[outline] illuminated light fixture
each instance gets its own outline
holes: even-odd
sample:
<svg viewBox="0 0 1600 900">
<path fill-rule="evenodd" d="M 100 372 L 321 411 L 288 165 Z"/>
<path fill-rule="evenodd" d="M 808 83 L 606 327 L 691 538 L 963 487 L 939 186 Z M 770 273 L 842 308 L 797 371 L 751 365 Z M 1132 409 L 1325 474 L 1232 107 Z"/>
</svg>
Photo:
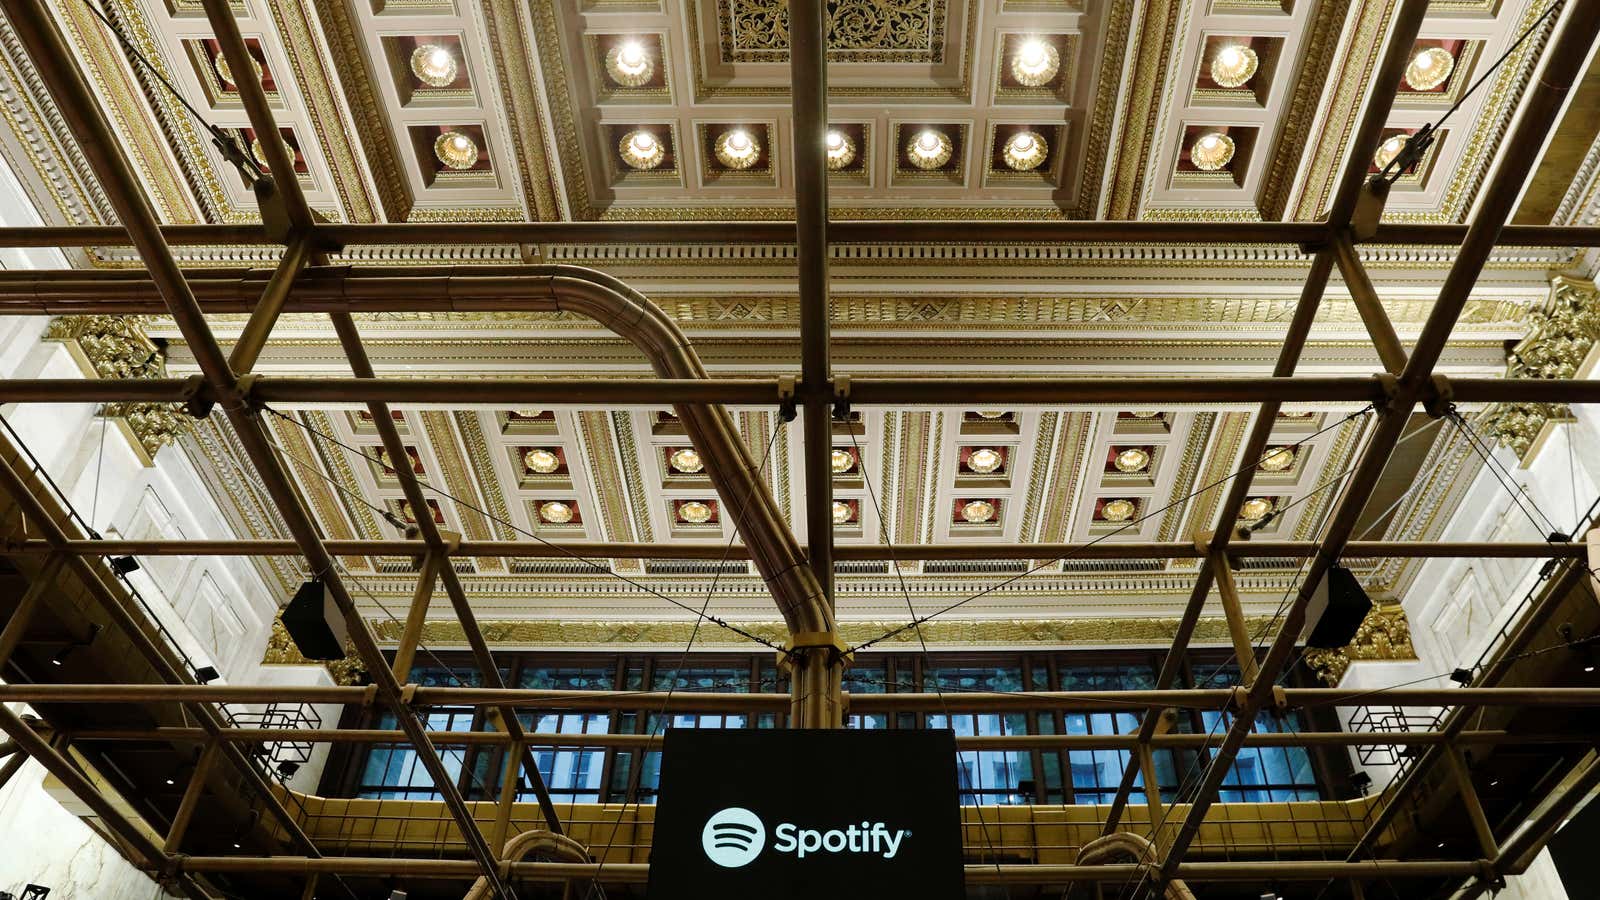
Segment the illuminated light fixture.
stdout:
<svg viewBox="0 0 1600 900">
<path fill-rule="evenodd" d="M 1455 58 L 1445 49 L 1438 47 L 1432 47 L 1420 51 L 1409 63 L 1404 75 L 1405 84 L 1414 91 L 1429 91 L 1445 83 L 1452 73 L 1455 65 Z"/>
<path fill-rule="evenodd" d="M 1396 134 L 1385 140 L 1374 154 L 1373 161 L 1375 166 L 1380 169 L 1387 167 L 1390 163 L 1400 156 L 1409 140 L 1409 135 L 1403 134 Z"/>
<path fill-rule="evenodd" d="M 1158 411 L 1133 411 L 1128 414 L 1133 418 L 1146 420 L 1160 418 L 1163 414 Z"/>
<path fill-rule="evenodd" d="M 692 448 L 683 448 L 675 451 L 669 456 L 669 462 L 673 469 L 680 473 L 693 474 L 703 471 L 704 467 L 703 461 L 698 451 Z"/>
<path fill-rule="evenodd" d="M 1137 505 L 1135 501 L 1127 499 L 1113 499 L 1102 504 L 1100 511 L 1100 518 L 1105 521 L 1116 523 L 1127 521 L 1133 517 L 1137 511 Z"/>
<path fill-rule="evenodd" d="M 1000 451 L 990 448 L 980 448 L 975 450 L 968 456 L 967 465 L 974 472 L 980 474 L 989 474 L 998 470 L 1004 464 L 1004 457 Z"/>
<path fill-rule="evenodd" d="M 1017 82 L 1027 87 L 1040 87 L 1050 82 L 1058 74 L 1060 63 L 1060 54 L 1058 48 L 1052 43 L 1039 38 L 1031 38 L 1024 41 L 1018 48 L 1011 61 L 1011 73 Z"/>
<path fill-rule="evenodd" d="M 832 473 L 836 475 L 847 473 L 855 467 L 855 459 L 849 451 L 834 447 L 830 454 L 830 465 Z"/>
<path fill-rule="evenodd" d="M 848 166 L 856 159 L 856 146 L 850 136 L 839 130 L 829 130 L 825 137 L 826 165 L 829 170 L 839 170 Z"/>
<path fill-rule="evenodd" d="M 831 507 L 833 523 L 837 525 L 847 524 L 853 519 L 854 513 L 850 505 L 844 501 L 834 500 Z"/>
<path fill-rule="evenodd" d="M 1048 145 L 1042 135 L 1031 131 L 1024 131 L 1013 135 L 1005 142 L 1002 154 L 1005 164 L 1011 169 L 1017 171 L 1030 171 L 1039 167 L 1045 160 L 1048 154 Z"/>
<path fill-rule="evenodd" d="M 1213 59 L 1210 68 L 1211 79 L 1222 88 L 1238 88 L 1248 83 L 1258 70 L 1260 60 L 1254 50 L 1244 45 L 1229 45 L 1222 48 Z"/>
<path fill-rule="evenodd" d="M 953 151 L 953 145 L 949 137 L 936 129 L 924 129 L 916 134 L 906 145 L 906 154 L 911 164 L 917 168 L 925 170 L 936 170 L 950 161 Z"/>
<path fill-rule="evenodd" d="M 555 472 L 559 469 L 561 462 L 559 455 L 555 451 L 545 448 L 535 448 L 527 452 L 524 456 L 524 463 L 530 471 L 540 474 L 550 474 Z"/>
<path fill-rule="evenodd" d="M 514 414 L 521 418 L 532 419 L 538 418 L 544 414 L 545 410 L 523 409 L 519 410 L 515 410 Z"/>
<path fill-rule="evenodd" d="M 1215 171 L 1223 169 L 1233 158 L 1235 151 L 1235 142 L 1226 135 L 1218 132 L 1212 132 L 1201 136 L 1190 146 L 1189 157 L 1194 166 L 1203 171 Z"/>
<path fill-rule="evenodd" d="M 1118 471 L 1130 474 L 1144 471 L 1150 463 L 1150 454 L 1142 448 L 1135 447 L 1126 449 L 1117 454 L 1113 461 L 1114 466 Z"/>
<path fill-rule="evenodd" d="M 1276 506 L 1272 498 L 1256 497 L 1247 500 L 1241 505 L 1239 518 L 1244 521 L 1253 522 L 1264 519 L 1275 511 Z"/>
<path fill-rule="evenodd" d="M 231 67 L 225 55 L 219 52 L 213 59 L 213 65 L 220 80 L 226 85 L 236 85 Z M 261 63 L 251 54 L 250 58 L 251 66 L 258 79 L 264 74 L 264 69 Z"/>
<path fill-rule="evenodd" d="M 990 411 L 979 411 L 975 414 L 983 419 L 994 420 L 1002 419 L 1008 412 L 1002 411 L 988 410 Z"/>
<path fill-rule="evenodd" d="M 619 154 L 626 165 L 633 169 L 642 171 L 654 169 L 662 163 L 665 157 L 665 145 L 652 132 L 640 129 L 628 132 L 619 143 Z"/>
<path fill-rule="evenodd" d="M 552 524 L 564 524 L 569 523 L 574 519 L 575 511 L 572 505 L 559 501 L 546 501 L 539 506 L 539 516 L 544 522 Z"/>
<path fill-rule="evenodd" d="M 424 44 L 416 47 L 410 58 L 410 67 L 417 80 L 428 86 L 438 88 L 446 87 L 457 80 L 459 67 L 455 57 L 446 47 L 435 44 Z"/>
<path fill-rule="evenodd" d="M 741 170 L 751 168 L 759 159 L 761 148 L 759 141 L 748 131 L 741 128 L 725 132 L 716 139 L 714 150 L 717 160 L 730 169 Z"/>
<path fill-rule="evenodd" d="M 259 137 L 251 139 L 250 150 L 253 157 L 263 168 L 270 169 L 264 146 Z M 280 136 L 280 142 L 292 166 L 296 157 L 296 152 L 287 139 Z"/>
<path fill-rule="evenodd" d="M 475 141 L 468 135 L 459 131 L 447 131 L 439 136 L 434 143 L 435 156 L 445 166 L 453 170 L 470 170 L 480 159 L 480 151 Z"/>
<path fill-rule="evenodd" d="M 679 519 L 689 524 L 704 524 L 710 521 L 713 511 L 709 504 L 704 502 L 691 500 L 679 504 L 677 510 Z"/>
<path fill-rule="evenodd" d="M 653 75 L 654 63 L 641 41 L 629 40 L 610 47 L 605 56 L 604 65 L 608 78 L 616 84 L 623 87 L 638 87 L 647 83 Z"/>
<path fill-rule="evenodd" d="M 1294 448 L 1285 446 L 1274 449 L 1260 459 L 1259 468 L 1264 471 L 1271 472 L 1281 472 L 1287 470 L 1294 464 L 1296 457 Z"/>
<path fill-rule="evenodd" d="M 972 500 L 964 504 L 961 508 L 961 515 L 966 522 L 974 524 L 980 524 L 989 522 L 994 519 L 997 511 L 994 504 L 985 500 Z"/>
</svg>

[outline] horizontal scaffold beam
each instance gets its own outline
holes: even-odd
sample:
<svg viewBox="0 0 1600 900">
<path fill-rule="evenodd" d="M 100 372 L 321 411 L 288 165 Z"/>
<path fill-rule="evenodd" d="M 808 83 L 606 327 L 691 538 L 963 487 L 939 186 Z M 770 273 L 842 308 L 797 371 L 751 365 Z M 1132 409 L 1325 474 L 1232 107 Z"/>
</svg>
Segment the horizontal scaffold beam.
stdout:
<svg viewBox="0 0 1600 900">
<path fill-rule="evenodd" d="M 1108 709 L 1161 708 L 1225 709 L 1239 699 L 1234 689 L 1174 689 L 1166 690 L 1001 693 L 997 692 L 859 694 L 844 693 L 851 712 L 939 711 L 948 703 L 958 703 L 963 710 L 1039 710 L 1103 711 Z M 410 706 L 492 706 L 576 710 L 787 710 L 789 694 L 631 691 L 627 692 L 416 686 L 408 694 Z M 371 702 L 373 687 L 310 686 L 89 684 L 0 685 L 0 701 L 36 703 L 119 703 L 169 701 L 248 703 L 294 702 L 352 704 Z M 1600 705 L 1600 688 L 1490 687 L 1482 688 L 1404 688 L 1359 691 L 1334 688 L 1281 688 L 1284 709 L 1324 706 L 1471 707 L 1514 706 L 1569 708 Z"/>
<path fill-rule="evenodd" d="M 1236 222 L 1221 230 L 1211 223 L 1114 221 L 938 221 L 831 221 L 828 226 L 829 244 L 927 244 L 987 245 L 1061 243 L 1205 244 L 1209 246 L 1276 245 L 1315 246 L 1331 241 L 1332 231 L 1324 222 Z M 682 244 L 793 245 L 797 239 L 795 222 L 576 222 L 317 224 L 311 230 L 318 242 L 337 246 L 420 245 L 623 244 Z M 115 226 L 0 228 L 0 247 L 128 247 L 127 231 Z M 177 246 L 270 245 L 281 242 L 255 225 L 168 225 L 160 230 L 167 244 Z M 1499 237 L 1501 246 L 1552 247 L 1600 247 L 1600 228 L 1564 226 L 1510 226 Z M 1368 244 L 1452 246 L 1463 242 L 1466 225 L 1384 224 Z"/>
<path fill-rule="evenodd" d="M 1066 543 L 877 544 L 839 545 L 834 558 L 851 561 L 970 560 L 1124 560 L 1205 558 L 1206 551 L 1192 542 L 1100 542 Z M 466 558 L 652 559 L 737 561 L 750 559 L 749 547 L 703 542 L 646 543 L 518 541 L 468 541 L 449 551 L 447 555 Z M 4 547 L 4 554 L 48 554 L 58 549 L 69 554 L 99 556 L 299 556 L 298 545 L 288 540 L 255 540 L 105 539 L 69 541 L 59 549 L 45 541 L 31 540 Z M 1585 558 L 1588 544 L 1575 542 L 1353 541 L 1347 547 L 1345 559 L 1414 558 Z M 380 556 L 421 556 L 431 549 L 420 540 L 332 540 L 325 542 L 329 553 L 341 557 Z M 1228 545 L 1230 557 L 1303 559 L 1317 552 L 1315 541 L 1242 541 Z"/>
<path fill-rule="evenodd" d="M 804 385 L 787 378 L 705 379 L 618 379 L 465 377 L 391 378 L 292 377 L 263 375 L 240 387 L 246 400 L 266 404 L 360 404 L 374 401 L 395 404 L 495 408 L 518 406 L 660 406 L 671 404 L 777 405 L 791 402 Z M 1001 378 L 976 376 L 957 378 L 867 378 L 835 379 L 828 392 L 855 405 L 969 406 L 986 403 L 1065 406 L 1149 403 L 1383 403 L 1387 398 L 1385 381 L 1372 377 Z M 213 390 L 192 378 L 155 379 L 0 379 L 0 403 L 125 402 L 187 402 L 192 399 L 220 401 Z M 1600 403 L 1600 381 L 1575 379 L 1515 379 L 1463 378 L 1449 380 L 1452 400 L 1464 403 L 1528 402 L 1577 404 Z"/>
</svg>

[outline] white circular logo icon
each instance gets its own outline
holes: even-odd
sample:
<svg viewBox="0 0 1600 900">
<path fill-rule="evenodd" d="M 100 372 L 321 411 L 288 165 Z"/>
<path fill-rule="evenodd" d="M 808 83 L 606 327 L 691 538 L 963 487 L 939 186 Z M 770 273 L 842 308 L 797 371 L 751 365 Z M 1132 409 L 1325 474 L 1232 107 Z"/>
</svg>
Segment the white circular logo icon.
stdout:
<svg viewBox="0 0 1600 900">
<path fill-rule="evenodd" d="M 703 847 L 709 859 L 721 867 L 736 868 L 747 865 L 757 857 L 765 845 L 766 833 L 764 824 L 756 814 L 744 808 L 729 807 L 713 815 L 705 825 L 702 834 Z"/>
</svg>

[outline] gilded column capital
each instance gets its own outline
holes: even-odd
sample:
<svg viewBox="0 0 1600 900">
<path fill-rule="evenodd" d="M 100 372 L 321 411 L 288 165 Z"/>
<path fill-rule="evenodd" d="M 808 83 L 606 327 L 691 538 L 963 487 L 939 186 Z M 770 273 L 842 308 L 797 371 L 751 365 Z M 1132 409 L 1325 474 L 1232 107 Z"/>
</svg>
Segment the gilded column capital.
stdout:
<svg viewBox="0 0 1600 900">
<path fill-rule="evenodd" d="M 164 348 L 144 334 L 141 317 L 135 316 L 88 315 L 59 317 L 51 320 L 44 338 L 65 343 L 84 369 L 103 379 L 150 379 L 167 377 Z M 136 443 L 147 465 L 151 465 L 158 451 L 193 428 L 193 421 L 178 404 L 139 402 L 105 404 L 97 411 L 98 415 L 115 420 Z"/>
<path fill-rule="evenodd" d="M 262 662 L 267 665 L 312 665 L 318 663 L 304 657 L 297 648 L 280 619 L 274 619 Z M 351 686 L 364 684 L 367 671 L 364 665 L 347 644 L 345 659 L 321 662 L 337 684 Z"/>
<path fill-rule="evenodd" d="M 1371 609 L 1360 626 L 1353 640 L 1344 647 L 1336 649 L 1305 649 L 1302 659 L 1328 685 L 1336 687 L 1352 662 L 1358 660 L 1413 660 L 1417 658 L 1411 639 L 1408 620 L 1402 606 L 1398 604 L 1378 604 Z"/>
<path fill-rule="evenodd" d="M 1509 351 L 1506 378 L 1562 379 L 1575 377 L 1600 335 L 1600 290 L 1593 281 L 1558 275 L 1552 281 L 1550 294 L 1545 304 L 1529 316 L 1529 332 Z M 1534 403 L 1511 403 L 1498 406 L 1491 414 L 1490 430 L 1503 445 L 1510 447 L 1521 457 L 1525 457 L 1548 422 L 1570 417 L 1570 409 L 1564 404 Z"/>
</svg>

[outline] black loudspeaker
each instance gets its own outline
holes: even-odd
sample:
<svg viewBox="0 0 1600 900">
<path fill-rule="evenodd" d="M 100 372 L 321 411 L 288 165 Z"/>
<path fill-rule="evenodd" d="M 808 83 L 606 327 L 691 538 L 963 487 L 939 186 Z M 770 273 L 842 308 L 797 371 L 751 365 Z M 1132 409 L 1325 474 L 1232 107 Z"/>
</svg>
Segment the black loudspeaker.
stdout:
<svg viewBox="0 0 1600 900">
<path fill-rule="evenodd" d="M 340 660 L 345 658 L 345 645 L 348 635 L 345 621 L 325 583 L 313 580 L 304 583 L 280 616 L 284 626 L 302 656 L 312 660 Z"/>
<path fill-rule="evenodd" d="M 1334 564 L 1318 587 L 1307 610 L 1308 633 L 1304 639 L 1307 646 L 1315 648 L 1334 649 L 1346 646 L 1352 641 L 1365 617 L 1372 607 L 1371 601 L 1355 575 L 1345 567 Z"/>
</svg>

